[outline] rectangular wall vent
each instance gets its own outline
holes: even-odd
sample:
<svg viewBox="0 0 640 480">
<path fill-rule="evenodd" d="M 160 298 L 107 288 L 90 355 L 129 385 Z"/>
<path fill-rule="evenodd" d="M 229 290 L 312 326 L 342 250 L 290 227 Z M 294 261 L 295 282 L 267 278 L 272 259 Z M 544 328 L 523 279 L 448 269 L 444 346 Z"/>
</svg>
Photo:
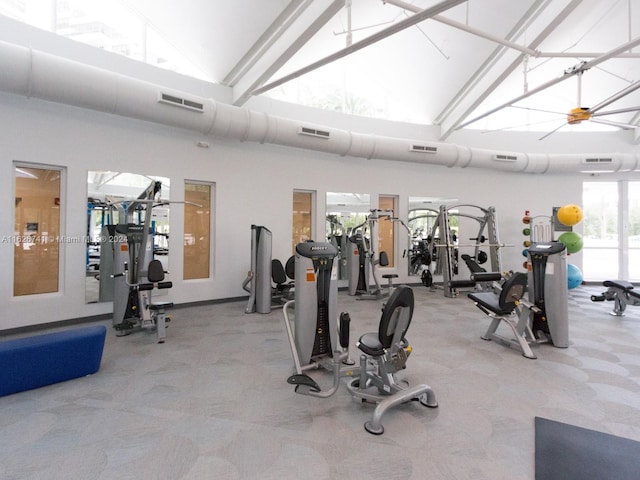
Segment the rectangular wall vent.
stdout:
<svg viewBox="0 0 640 480">
<path fill-rule="evenodd" d="M 429 153 L 437 153 L 437 147 L 430 146 L 424 145 L 411 145 L 410 147 L 410 151 L 414 152 Z"/>
<path fill-rule="evenodd" d="M 180 107 L 199 112 L 204 112 L 204 104 L 191 100 L 181 98 L 174 95 L 167 94 L 165 93 L 161 93 L 158 102 L 172 105 Z"/>
<path fill-rule="evenodd" d="M 319 138 L 329 139 L 330 137 L 330 132 L 309 127 L 300 127 L 298 133 L 304 135 L 313 136 Z"/>
<path fill-rule="evenodd" d="M 518 160 L 518 157 L 514 155 L 498 154 L 494 155 L 494 159 L 498 161 L 509 162 L 514 162 Z"/>
<path fill-rule="evenodd" d="M 612 158 L 585 158 L 582 163 L 589 164 L 610 164 L 614 161 L 613 160 Z"/>
</svg>

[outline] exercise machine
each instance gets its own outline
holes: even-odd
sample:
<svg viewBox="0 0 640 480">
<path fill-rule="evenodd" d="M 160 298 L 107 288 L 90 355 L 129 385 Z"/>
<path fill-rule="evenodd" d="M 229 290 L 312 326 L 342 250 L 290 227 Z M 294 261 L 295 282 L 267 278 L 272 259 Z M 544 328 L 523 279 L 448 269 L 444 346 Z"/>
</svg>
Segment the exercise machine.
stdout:
<svg viewBox="0 0 640 480">
<path fill-rule="evenodd" d="M 495 208 L 491 207 L 485 208 L 468 204 L 452 205 L 440 205 L 437 221 L 434 223 L 427 247 L 431 261 L 436 263 L 435 268 L 429 267 L 429 274 L 423 274 L 429 281 L 429 286 L 433 289 L 439 286 L 443 289 L 444 296 L 451 298 L 458 296 L 460 288 L 475 287 L 479 283 L 489 284 L 502 276 L 501 247 L 507 246 L 499 242 Z M 459 250 L 466 247 L 473 248 L 473 259 L 488 259 L 491 270 L 484 275 L 472 275 L 470 279 L 455 279 L 459 272 Z M 473 243 L 465 244 L 459 242 L 458 234 L 454 233 L 451 223 L 451 217 L 466 218 L 476 221 L 479 226 L 475 237 L 469 238 Z M 465 213 L 459 208 L 471 208 L 479 210 L 481 214 Z M 442 274 L 442 284 L 438 285 L 431 280 L 434 276 Z M 489 252 L 488 256 L 481 248 L 488 248 Z"/>
<path fill-rule="evenodd" d="M 138 283 L 129 283 L 128 276 L 128 265 L 125 264 L 123 273 L 114 274 L 114 278 L 122 277 L 129 288 L 129 294 L 126 313 L 124 320 L 116 325 L 117 335 L 122 336 L 141 330 L 156 330 L 157 343 L 164 343 L 166 338 L 166 325 L 170 318 L 165 311 L 174 306 L 173 302 L 167 301 L 158 302 L 153 300 L 152 295 L 153 291 L 172 288 L 172 281 L 165 281 L 165 272 L 162 264 L 159 260 L 155 259 L 149 262 L 146 274 L 146 282 Z"/>
<path fill-rule="evenodd" d="M 529 345 L 536 340 L 530 326 L 530 312 L 539 310 L 535 306 L 528 302 L 524 298 L 526 291 L 528 280 L 527 274 L 519 272 L 510 274 L 506 279 L 499 290 L 493 291 L 471 292 L 467 294 L 477 307 L 492 319 L 487 331 L 481 338 L 488 341 L 493 340 L 503 345 L 520 351 L 525 358 L 535 359 L 536 357 Z M 509 338 L 496 332 L 503 321 L 512 330 L 513 338 Z"/>
<path fill-rule="evenodd" d="M 513 273 L 506 277 L 500 288 L 494 291 L 472 292 L 467 296 L 486 314 L 493 319 L 482 339 L 493 340 L 501 344 L 520 351 L 526 357 L 532 359 L 537 358 L 529 346 L 533 344 L 548 343 L 559 348 L 569 347 L 568 328 L 568 304 L 566 254 L 564 245 L 558 241 L 532 245 L 528 250 L 532 267 L 529 273 Z M 513 338 L 508 338 L 496 332 L 502 321 L 509 326 L 513 334 Z"/>
<path fill-rule="evenodd" d="M 347 243 L 349 235 L 348 235 L 347 230 L 341 222 L 340 215 L 332 214 L 334 215 L 327 215 L 326 220 L 328 227 L 327 239 L 338 251 L 337 261 L 338 265 L 338 280 L 348 278 L 347 267 Z"/>
<path fill-rule="evenodd" d="M 144 329 L 156 330 L 158 343 L 164 343 L 167 317 L 164 310 L 174 305 L 170 302 L 156 303 L 152 301 L 151 291 L 171 288 L 172 284 L 164 279 L 164 268 L 159 260 L 153 260 L 152 208 L 158 201 L 161 190 L 161 182 L 153 181 L 134 201 L 117 203 L 113 206 L 118 212 L 119 223 L 115 225 L 105 225 L 101 239 L 100 294 L 101 301 L 111 292 L 113 303 L 113 325 L 119 337 Z"/>
<path fill-rule="evenodd" d="M 270 230 L 263 226 L 251 225 L 251 250 L 250 269 L 246 278 L 241 287 L 250 294 L 247 305 L 245 309 L 245 313 L 270 313 L 272 305 L 272 289 L 271 285 L 272 277 L 272 234 Z"/>
<path fill-rule="evenodd" d="M 316 393 L 320 393 L 320 387 L 302 374 L 311 369 L 340 367 L 340 363 L 348 358 L 349 315 L 341 315 L 341 326 L 338 328 L 337 311 L 337 266 L 334 261 L 338 253 L 337 249 L 329 243 L 307 242 L 296 245 L 295 264 L 295 280 L 294 299 L 284 304 L 283 314 L 294 361 L 296 374 L 287 380 L 292 384 L 308 384 Z M 295 308 L 293 319 L 293 329 L 290 311 Z M 334 354 L 340 361 L 333 361 Z M 325 391 L 322 396 L 328 396 Z"/>
<path fill-rule="evenodd" d="M 244 313 L 260 313 L 265 314 L 270 313 L 273 307 L 282 307 L 285 302 L 290 299 L 294 285 L 291 280 L 293 273 L 288 271 L 290 263 L 292 266 L 292 258 L 287 263 L 286 269 L 280 260 L 272 258 L 272 232 L 264 226 L 251 225 L 251 250 L 250 269 L 242 285 L 243 289 L 249 293 L 247 305 Z"/>
<path fill-rule="evenodd" d="M 411 321 L 414 305 L 413 291 L 408 286 L 398 286 L 391 295 L 383 310 L 378 332 L 363 334 L 356 344 L 361 352 L 359 366 L 354 366 L 349 357 L 349 313 L 340 313 L 340 325 L 337 319 L 337 272 L 333 261 L 337 254 L 337 249 L 328 243 L 307 242 L 296 246 L 296 275 L 295 300 L 288 302 L 283 309 L 284 319 L 295 367 L 295 373 L 288 378 L 288 383 L 294 385 L 296 393 L 323 398 L 331 396 L 337 392 L 343 377 L 351 378 L 346 387 L 352 396 L 363 401 L 377 404 L 371 420 L 365 423 L 365 429 L 371 434 L 381 434 L 385 431 L 381 423 L 382 416 L 388 409 L 415 399 L 427 407 L 438 407 L 433 389 L 424 384 L 411 387 L 405 382 L 397 381 L 395 374 L 406 367 L 406 361 L 412 350 L 405 336 Z M 305 372 L 323 367 L 333 373 L 333 384 L 327 391 Z M 294 312 L 293 329 L 290 315 L 293 308 Z"/>
<path fill-rule="evenodd" d="M 539 341 L 548 342 L 559 348 L 567 348 L 569 344 L 568 319 L 568 291 L 566 249 L 565 245 L 560 242 L 554 241 L 550 242 L 540 242 L 529 246 L 529 257 L 532 267 L 529 273 L 529 284 L 533 287 L 529 298 L 539 311 L 533 313 L 532 328 L 534 334 Z"/>
<path fill-rule="evenodd" d="M 371 237 L 377 221 L 383 218 L 392 219 L 392 212 L 388 210 L 372 209 L 363 223 L 353 228 L 352 233 L 348 237 L 346 247 L 348 279 L 348 292 L 350 296 L 355 296 L 359 299 L 377 300 L 385 297 L 390 294 L 392 282 L 389 280 L 389 287 L 385 292 L 381 287 L 376 274 L 377 266 L 386 267 L 389 263 L 387 253 L 382 250 L 377 259 L 373 250 Z M 373 288 L 369 287 L 369 278 L 373 278 L 374 284 Z M 390 280 L 395 277 L 386 277 Z"/>
<path fill-rule="evenodd" d="M 286 265 L 283 265 L 279 259 L 271 259 L 271 278 L 273 282 L 271 303 L 278 302 L 283 303 L 292 299 L 292 293 L 295 285 L 294 281 L 295 275 L 294 270 L 294 255 L 287 260 Z"/>
<path fill-rule="evenodd" d="M 602 285 L 608 289 L 600 295 L 592 295 L 591 300 L 595 302 L 608 301 L 614 301 L 614 306 L 613 311 L 609 313 L 614 316 L 624 316 L 627 305 L 636 306 L 640 306 L 640 292 L 635 290 L 633 284 L 627 281 L 621 280 L 605 280 Z"/>
</svg>

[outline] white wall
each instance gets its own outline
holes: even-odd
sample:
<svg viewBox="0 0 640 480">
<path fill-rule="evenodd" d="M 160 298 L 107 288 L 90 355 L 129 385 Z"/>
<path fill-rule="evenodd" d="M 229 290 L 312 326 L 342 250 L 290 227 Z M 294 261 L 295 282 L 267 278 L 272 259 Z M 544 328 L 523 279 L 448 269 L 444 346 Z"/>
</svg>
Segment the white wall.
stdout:
<svg viewBox="0 0 640 480">
<path fill-rule="evenodd" d="M 529 174 L 356 158 L 288 147 L 201 136 L 195 132 L 6 93 L 0 93 L 0 205 L 5 213 L 0 216 L 0 238 L 13 235 L 13 161 L 65 167 L 66 187 L 62 199 L 63 234 L 73 237 L 86 234 L 86 179 L 88 170 L 111 170 L 170 177 L 172 201 L 182 201 L 184 180 L 197 180 L 215 183 L 213 278 L 205 280 L 182 282 L 182 253 L 183 219 L 181 206 L 171 207 L 171 237 L 169 267 L 174 284 L 169 297 L 177 303 L 245 296 L 241 286 L 249 268 L 250 224 L 266 225 L 274 234 L 273 256 L 285 260 L 290 254 L 292 190 L 301 189 L 317 191 L 316 237 L 324 236 L 324 198 L 327 191 L 369 193 L 374 200 L 378 194 L 399 195 L 401 216 L 406 219 L 408 196 L 437 196 L 458 198 L 460 202 L 496 207 L 501 241 L 516 246 L 503 249 L 503 269 L 522 269 L 522 217 L 526 209 L 537 215 L 549 215 L 553 206 L 581 202 L 581 181 L 588 177 L 578 174 Z M 13 244 L 1 243 L 0 252 L 0 303 L 3 307 L 0 330 L 112 312 L 112 304 L 85 304 L 85 249 L 83 244 L 62 245 L 60 293 L 13 298 Z M 0 16 L 0 39 L 203 97 L 228 102 L 232 95 L 230 89 L 167 72 L 43 32 Z M 545 142 L 536 142 L 536 134 L 483 134 L 465 131 L 455 133 L 447 140 L 463 146 L 522 152 L 639 152 L 629 131 L 602 136 L 553 136 Z M 292 118 L 355 132 L 402 138 L 438 140 L 438 127 L 383 122 L 343 115 L 257 98 L 250 101 L 248 107 L 286 118 Z M 398 252 L 400 281 L 416 281 L 406 275 L 406 259 L 401 259 L 403 244 Z M 209 150 L 195 146 L 199 140 L 211 143 Z M 581 267 L 580 253 L 569 260 Z M 640 174 L 619 173 L 614 178 Z"/>
<path fill-rule="evenodd" d="M 244 296 L 241 286 L 249 267 L 250 229 L 251 223 L 268 226 L 274 234 L 274 257 L 285 259 L 290 255 L 292 191 L 296 188 L 317 191 L 316 227 L 318 239 L 324 235 L 324 198 L 327 191 L 369 193 L 374 199 L 380 194 L 399 195 L 401 216 L 406 218 L 408 196 L 441 196 L 458 198 L 460 202 L 496 207 L 502 242 L 519 245 L 503 251 L 503 269 L 521 269 L 522 216 L 526 209 L 538 214 L 549 214 L 553 206 L 580 201 L 582 177 L 575 175 L 546 175 L 514 174 L 474 169 L 464 169 L 345 157 L 287 147 L 205 138 L 212 146 L 206 150 L 195 145 L 202 139 L 197 133 L 9 94 L 0 94 L 0 201 L 5 213 L 0 219 L 0 237 L 13 235 L 13 161 L 61 166 L 66 169 L 66 190 L 63 196 L 64 233 L 69 236 L 83 236 L 86 230 L 86 179 L 88 170 L 111 170 L 170 177 L 172 201 L 183 200 L 182 185 L 186 179 L 212 182 L 216 184 L 214 219 L 215 248 L 213 279 L 182 282 L 182 207 L 171 207 L 171 235 L 169 267 L 174 285 L 169 297 L 177 303 Z M 85 250 L 82 244 L 62 245 L 62 280 L 60 293 L 13 298 L 13 245 L 2 243 L 0 252 L 0 298 L 3 308 L 0 330 L 112 312 L 110 304 L 85 304 Z M 396 269 L 401 281 L 416 281 L 406 275 L 406 259 Z"/>
</svg>

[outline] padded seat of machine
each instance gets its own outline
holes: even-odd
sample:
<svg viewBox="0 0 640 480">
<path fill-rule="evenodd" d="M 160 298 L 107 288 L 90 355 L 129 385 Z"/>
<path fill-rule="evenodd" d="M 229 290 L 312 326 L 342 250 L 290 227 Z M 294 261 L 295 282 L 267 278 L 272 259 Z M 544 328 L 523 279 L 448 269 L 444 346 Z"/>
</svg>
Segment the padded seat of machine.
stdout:
<svg viewBox="0 0 640 480">
<path fill-rule="evenodd" d="M 471 273 L 477 273 L 486 272 L 486 270 L 482 267 L 467 254 L 462 254 L 461 257 L 466 264 Z"/>
<path fill-rule="evenodd" d="M 603 286 L 608 287 L 613 287 L 628 291 L 633 294 L 634 293 L 629 291 L 634 289 L 634 288 L 633 284 L 629 282 L 622 280 L 608 280 L 603 282 Z"/>
<path fill-rule="evenodd" d="M 504 309 L 500 307 L 499 301 L 499 297 L 492 292 L 473 292 L 468 294 L 468 297 L 483 307 L 492 312 L 499 315 L 505 315 L 510 313 L 513 309 Z"/>
<path fill-rule="evenodd" d="M 158 311 L 163 309 L 172 308 L 174 305 L 174 303 L 169 301 L 167 302 L 156 302 L 148 305 L 148 308 L 153 311 Z"/>
<path fill-rule="evenodd" d="M 358 348 L 368 355 L 376 357 L 384 354 L 384 347 L 380 341 L 377 333 L 371 332 L 365 334 L 361 336 L 358 342 Z"/>
<path fill-rule="evenodd" d="M 515 273 L 504 283 L 499 295 L 491 291 L 483 292 L 470 292 L 467 296 L 476 303 L 479 307 L 489 311 L 497 315 L 508 315 L 516 308 L 516 301 L 522 297 L 525 291 L 527 283 L 527 275 L 523 273 Z"/>
<path fill-rule="evenodd" d="M 386 274 L 382 275 L 382 278 L 387 279 L 399 278 L 398 277 L 400 276 L 397 274 Z"/>
</svg>

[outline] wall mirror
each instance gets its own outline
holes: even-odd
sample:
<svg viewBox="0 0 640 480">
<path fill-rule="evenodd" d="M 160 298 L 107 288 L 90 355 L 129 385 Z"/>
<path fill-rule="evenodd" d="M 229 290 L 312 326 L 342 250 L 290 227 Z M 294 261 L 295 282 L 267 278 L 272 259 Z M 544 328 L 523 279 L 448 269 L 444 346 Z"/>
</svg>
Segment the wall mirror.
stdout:
<svg viewBox="0 0 640 480">
<path fill-rule="evenodd" d="M 135 253 L 126 253 L 126 257 L 116 257 L 114 242 L 118 237 L 115 233 L 115 226 L 128 224 L 149 225 L 149 234 L 145 246 L 138 250 L 138 256 L 143 250 L 146 264 L 153 258 L 161 261 L 165 270 L 168 270 L 169 236 L 169 213 L 170 183 L 169 178 L 120 172 L 102 171 L 89 171 L 87 182 L 87 235 L 85 297 L 87 303 L 113 301 L 113 280 L 110 275 L 120 272 L 125 266 L 118 265 L 124 261 L 132 262 L 136 260 L 127 258 Z"/>
<path fill-rule="evenodd" d="M 370 211 L 370 194 L 327 192 L 326 197 L 326 235 L 327 241 L 337 247 L 340 253 L 338 259 L 339 264 L 338 277 L 341 280 L 347 280 L 346 258 L 343 254 L 346 247 L 346 239 L 356 228 L 364 223 Z"/>
</svg>

